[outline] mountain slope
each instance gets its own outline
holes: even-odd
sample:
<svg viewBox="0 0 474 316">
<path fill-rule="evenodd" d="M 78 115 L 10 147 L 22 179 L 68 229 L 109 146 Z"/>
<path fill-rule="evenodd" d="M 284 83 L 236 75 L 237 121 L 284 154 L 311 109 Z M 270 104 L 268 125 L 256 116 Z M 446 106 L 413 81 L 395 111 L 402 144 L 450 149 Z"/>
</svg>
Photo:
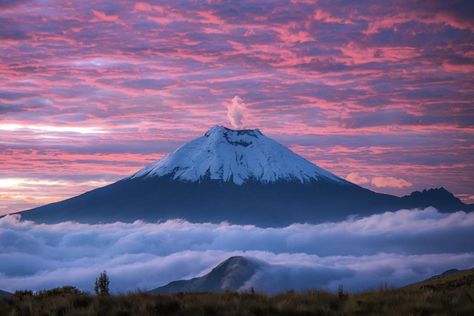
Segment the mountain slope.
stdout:
<svg viewBox="0 0 474 316">
<path fill-rule="evenodd" d="M 90 223 L 141 220 L 152 221 L 180 218 L 195 222 L 216 222 L 227 221 L 238 224 L 252 224 L 262 226 L 279 226 L 299 222 L 317 223 L 323 221 L 338 221 L 355 214 L 364 216 L 380 212 L 409 208 L 433 206 L 443 211 L 468 210 L 467 206 L 443 189 L 425 191 L 401 198 L 394 196 L 373 192 L 342 179 L 318 167 L 262 134 L 259 130 L 232 130 L 218 126 L 211 129 L 203 136 L 184 145 L 163 159 L 148 166 L 131 176 L 109 185 L 60 202 L 50 204 L 20 213 L 24 219 L 50 223 L 71 220 Z"/>
<path fill-rule="evenodd" d="M 4 297 L 8 297 L 12 295 L 12 293 L 2 290 L 0 290 L 0 298 Z"/>
<path fill-rule="evenodd" d="M 453 269 L 446 271 L 439 275 L 434 276 L 428 279 L 406 286 L 405 288 L 410 288 L 429 289 L 435 291 L 445 291 L 449 289 L 463 288 L 468 287 L 472 288 L 474 285 L 474 268 L 462 270 Z"/>
<path fill-rule="evenodd" d="M 233 291 L 239 291 L 245 284 L 261 267 L 264 263 L 256 261 L 257 260 L 239 256 L 231 257 L 217 265 L 212 271 L 202 277 L 198 277 L 188 280 L 173 281 L 166 285 L 149 291 L 153 293 L 165 293 L 188 292 L 220 292 L 228 290 Z"/>
<path fill-rule="evenodd" d="M 149 292 L 154 293 L 200 292 L 244 291 L 253 291 L 270 294 L 283 293 L 290 290 L 299 292 L 311 289 L 324 287 L 336 279 L 342 278 L 350 276 L 353 272 L 348 269 L 330 268 L 324 268 L 320 267 L 316 268 L 305 266 L 270 263 L 250 257 L 236 256 L 226 259 L 215 267 L 208 273 L 202 276 L 186 280 L 173 281 L 164 286 L 154 289 Z"/>
<path fill-rule="evenodd" d="M 289 181 L 295 180 L 303 183 L 320 179 L 324 179 L 342 183 L 346 181 L 320 168 L 294 153 L 287 148 L 267 137 L 258 130 L 239 130 L 235 131 L 221 126 L 216 126 L 207 131 L 204 136 L 196 139 L 185 144 L 169 155 L 134 174 L 131 178 L 147 178 L 165 176 L 171 176 L 173 180 L 191 181 L 192 182 L 201 181 L 205 179 L 220 180 L 240 185 L 251 180 L 255 180 L 266 183 L 284 180 Z"/>
<path fill-rule="evenodd" d="M 416 208 L 414 207 L 422 208 L 430 206 L 436 206 L 440 210 L 444 211 L 451 210 L 461 210 L 470 211 L 474 210 L 474 205 L 472 204 L 468 205 L 464 204 L 461 200 L 455 197 L 452 193 L 441 187 L 442 188 L 430 189 L 421 191 L 417 191 L 413 192 L 409 195 L 401 197 L 402 204 L 404 204 L 406 208 Z"/>
</svg>

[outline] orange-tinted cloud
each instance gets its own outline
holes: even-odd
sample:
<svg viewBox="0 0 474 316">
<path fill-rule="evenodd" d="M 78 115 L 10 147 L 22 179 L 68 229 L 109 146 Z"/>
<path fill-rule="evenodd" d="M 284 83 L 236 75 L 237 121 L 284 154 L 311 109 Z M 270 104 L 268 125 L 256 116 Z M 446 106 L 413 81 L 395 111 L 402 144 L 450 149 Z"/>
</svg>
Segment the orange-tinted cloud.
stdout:
<svg viewBox="0 0 474 316">
<path fill-rule="evenodd" d="M 351 172 L 345 177 L 346 179 L 347 180 L 353 183 L 361 185 L 364 185 L 370 182 L 368 178 L 360 175 L 358 172 Z"/>
<path fill-rule="evenodd" d="M 412 183 L 400 178 L 390 177 L 373 177 L 371 181 L 374 186 L 381 188 L 389 187 L 398 188 L 403 188 L 412 186 Z"/>
</svg>

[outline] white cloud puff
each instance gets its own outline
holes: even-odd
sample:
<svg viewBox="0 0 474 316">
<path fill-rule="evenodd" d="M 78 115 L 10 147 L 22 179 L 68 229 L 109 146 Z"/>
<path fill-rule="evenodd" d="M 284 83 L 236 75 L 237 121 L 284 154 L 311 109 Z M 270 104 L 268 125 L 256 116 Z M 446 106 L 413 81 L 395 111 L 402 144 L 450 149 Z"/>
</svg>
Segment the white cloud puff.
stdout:
<svg viewBox="0 0 474 316">
<path fill-rule="evenodd" d="M 244 127 L 245 116 L 246 112 L 246 105 L 242 99 L 238 96 L 234 96 L 231 101 L 227 106 L 227 117 L 229 121 L 233 127 L 234 128 L 240 129 Z"/>
<path fill-rule="evenodd" d="M 280 228 L 262 228 L 249 225 L 211 224 L 207 223 L 199 224 L 176 220 L 159 223 L 120 223 L 91 225 L 68 222 L 50 225 L 21 221 L 15 216 L 8 216 L 0 219 L 0 289 L 12 290 L 29 288 L 35 290 L 65 285 L 74 285 L 86 290 L 92 290 L 93 282 L 100 271 L 107 270 L 111 277 L 111 287 L 116 293 L 138 289 L 151 289 L 177 279 L 188 278 L 208 272 L 212 266 L 233 255 L 243 255 L 253 257 L 270 263 L 272 268 L 254 277 L 252 281 L 256 288 L 281 289 L 292 287 L 297 289 L 318 288 L 336 289 L 338 284 L 343 284 L 347 289 L 354 290 L 375 287 L 385 282 L 396 286 L 419 280 L 452 268 L 467 268 L 474 265 L 474 213 L 441 213 L 431 208 L 421 210 L 402 210 L 339 222 L 314 225 L 306 224 L 296 224 Z M 277 275 L 280 282 L 276 285 L 271 282 Z"/>
</svg>

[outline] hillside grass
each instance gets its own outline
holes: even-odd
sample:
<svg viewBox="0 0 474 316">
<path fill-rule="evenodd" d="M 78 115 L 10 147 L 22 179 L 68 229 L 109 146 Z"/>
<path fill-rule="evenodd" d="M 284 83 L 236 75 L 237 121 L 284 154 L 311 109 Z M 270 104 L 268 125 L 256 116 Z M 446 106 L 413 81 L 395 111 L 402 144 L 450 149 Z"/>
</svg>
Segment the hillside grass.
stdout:
<svg viewBox="0 0 474 316">
<path fill-rule="evenodd" d="M 322 291 L 311 291 L 303 293 L 289 292 L 281 295 L 271 296 L 253 293 L 237 293 L 233 292 L 217 293 L 181 293 L 169 295 L 142 293 L 98 297 L 86 294 L 69 287 L 35 293 L 27 292 L 18 292 L 12 296 L 0 299 L 0 315 L 144 315 L 190 315 L 194 316 L 205 315 L 328 315 L 474 315 L 474 269 L 454 275 L 432 279 L 400 289 L 382 289 L 353 294 L 341 293 L 330 293 Z"/>
</svg>

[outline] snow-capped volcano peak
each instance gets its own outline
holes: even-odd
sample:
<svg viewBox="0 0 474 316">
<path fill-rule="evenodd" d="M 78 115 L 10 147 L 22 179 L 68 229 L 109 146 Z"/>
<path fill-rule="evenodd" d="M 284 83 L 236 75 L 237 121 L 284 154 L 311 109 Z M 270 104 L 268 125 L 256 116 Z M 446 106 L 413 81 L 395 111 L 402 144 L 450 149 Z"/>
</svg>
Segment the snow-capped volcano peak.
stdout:
<svg viewBox="0 0 474 316">
<path fill-rule="evenodd" d="M 185 144 L 169 155 L 137 172 L 130 178 L 169 176 L 176 180 L 196 182 L 206 179 L 219 180 L 230 182 L 240 185 L 249 180 L 264 182 L 287 181 L 296 180 L 302 182 L 316 181 L 322 178 L 338 182 L 344 181 L 329 172 L 320 168 L 273 140 L 267 137 L 257 129 L 234 130 L 221 126 L 214 126 L 202 136 Z"/>
</svg>

